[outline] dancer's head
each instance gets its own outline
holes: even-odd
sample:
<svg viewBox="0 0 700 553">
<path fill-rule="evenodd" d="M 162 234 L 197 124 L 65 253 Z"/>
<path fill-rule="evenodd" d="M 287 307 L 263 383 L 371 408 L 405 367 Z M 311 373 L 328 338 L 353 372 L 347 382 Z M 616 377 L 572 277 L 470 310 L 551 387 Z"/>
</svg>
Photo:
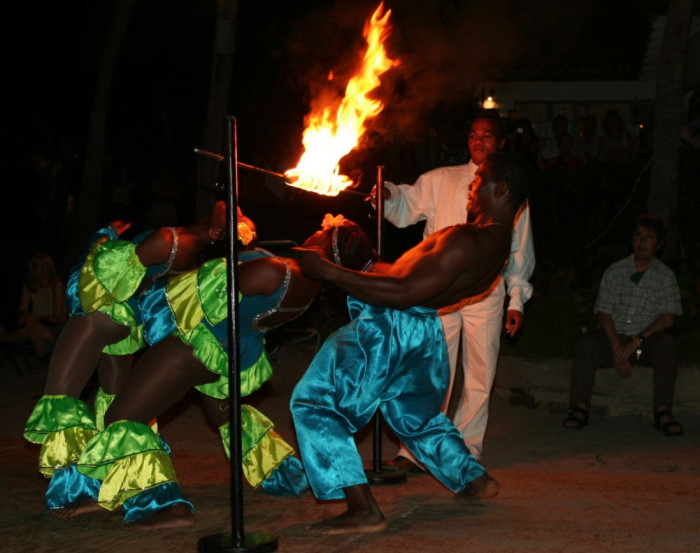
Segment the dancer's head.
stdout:
<svg viewBox="0 0 700 553">
<path fill-rule="evenodd" d="M 207 219 L 208 229 L 208 233 L 211 243 L 217 242 L 225 237 L 225 230 L 227 225 L 226 202 L 222 201 L 217 201 Z M 248 217 L 244 215 L 239 207 L 237 207 L 237 238 L 242 247 L 248 249 L 255 247 L 257 240 L 257 235 L 254 222 Z"/>
<path fill-rule="evenodd" d="M 33 255 L 28 265 L 28 270 L 25 279 L 25 283 L 31 292 L 35 292 L 40 288 L 48 286 L 56 277 L 56 271 L 52 257 L 48 253 L 42 252 L 38 252 Z"/>
<path fill-rule="evenodd" d="M 335 263 L 349 269 L 360 271 L 368 271 L 377 259 L 378 255 L 370 239 L 359 225 L 347 219 L 341 214 L 334 216 L 330 214 L 326 214 L 322 223 L 322 230 L 316 232 L 304 242 L 304 247 L 317 246 L 323 248 L 327 257 Z"/>
</svg>

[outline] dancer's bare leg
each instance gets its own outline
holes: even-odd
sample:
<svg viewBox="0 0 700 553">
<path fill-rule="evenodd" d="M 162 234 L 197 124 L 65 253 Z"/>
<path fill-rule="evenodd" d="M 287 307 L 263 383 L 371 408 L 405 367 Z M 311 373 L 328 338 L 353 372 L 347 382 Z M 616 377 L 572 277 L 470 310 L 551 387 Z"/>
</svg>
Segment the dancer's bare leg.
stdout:
<svg viewBox="0 0 700 553">
<path fill-rule="evenodd" d="M 388 524 L 375 501 L 368 484 L 362 484 L 353 486 L 344 489 L 348 506 L 346 512 L 336 517 L 330 518 L 314 524 L 307 529 L 310 533 L 316 535 L 337 535 L 353 533 L 376 533 L 384 531 L 388 528 Z"/>
<path fill-rule="evenodd" d="M 106 315 L 98 312 L 83 316 L 72 316 L 66 324 L 58 339 L 50 360 L 44 395 L 66 395 L 78 398 L 98 365 L 102 350 L 106 345 L 114 343 L 128 336 L 130 329 L 126 326 L 117 324 Z"/>
<path fill-rule="evenodd" d="M 138 361 L 126 382 L 121 385 L 119 391 L 107 412 L 105 419 L 106 426 L 118 420 L 131 420 L 145 424 L 157 417 L 179 400 L 194 386 L 215 380 L 219 377 L 211 372 L 195 358 L 190 347 L 185 345 L 177 338 L 167 337 L 156 346 L 148 350 Z M 148 517 L 126 525 L 130 528 L 149 530 L 190 527 L 194 524 L 195 518 L 186 505 L 178 504 L 163 509 Z"/>
<path fill-rule="evenodd" d="M 119 392 L 109 409 L 105 418 L 106 425 L 119 420 L 130 420 L 147 424 L 159 416 L 178 401 L 194 386 L 214 381 L 219 377 L 204 366 L 193 354 L 192 348 L 184 344 L 177 338 L 169 336 L 146 352 L 137 362 L 126 381 L 120 384 Z"/>
<path fill-rule="evenodd" d="M 118 356 L 103 354 L 100 358 L 97 368 L 98 377 L 101 389 L 107 394 L 114 395 L 128 379 L 133 362 L 133 355 L 128 355 Z"/>
</svg>

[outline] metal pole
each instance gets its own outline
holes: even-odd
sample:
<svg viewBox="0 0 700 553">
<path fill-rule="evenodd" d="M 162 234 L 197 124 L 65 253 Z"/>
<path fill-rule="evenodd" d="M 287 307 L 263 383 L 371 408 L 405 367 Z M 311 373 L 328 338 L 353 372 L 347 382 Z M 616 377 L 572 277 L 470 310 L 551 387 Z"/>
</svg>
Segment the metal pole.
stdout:
<svg viewBox="0 0 700 553">
<path fill-rule="evenodd" d="M 238 262 L 237 239 L 238 178 L 237 161 L 237 128 L 235 119 L 229 116 L 226 120 L 226 145 L 227 201 L 229 208 L 227 212 L 227 267 L 229 323 L 229 399 L 230 431 L 231 441 L 230 445 L 231 493 L 231 526 L 235 543 L 242 544 L 245 538 L 243 524 L 243 488 L 241 464 L 242 458 L 240 407 L 239 339 L 238 326 L 238 289 L 237 268 Z"/>
<path fill-rule="evenodd" d="M 377 252 L 380 258 L 383 254 L 383 238 L 384 206 L 383 166 L 377 166 L 376 201 L 377 227 Z M 382 449 L 382 433 L 381 414 L 377 412 L 374 418 L 373 466 L 374 473 L 382 473 L 383 458 Z"/>
<path fill-rule="evenodd" d="M 237 213 L 238 201 L 237 129 L 235 117 L 226 117 L 225 124 L 227 187 L 227 269 L 229 325 L 228 331 L 229 371 L 229 402 L 231 497 L 231 533 L 208 536 L 198 541 L 198 553 L 255 552 L 269 552 L 277 550 L 277 538 L 266 534 L 244 534 L 243 501 L 242 448 L 240 407 L 240 357 L 239 350 L 240 338 L 239 331 L 238 286 Z"/>
<path fill-rule="evenodd" d="M 389 484 L 402 483 L 406 481 L 406 473 L 400 470 L 384 471 L 383 466 L 382 441 L 382 419 L 381 414 L 378 410 L 374 416 L 373 437 L 373 463 L 372 470 L 366 472 L 369 482 L 373 484 Z M 384 254 L 384 238 L 383 234 L 384 222 L 384 205 L 383 166 L 377 166 L 376 200 L 377 230 L 377 252 L 380 257 Z"/>
</svg>

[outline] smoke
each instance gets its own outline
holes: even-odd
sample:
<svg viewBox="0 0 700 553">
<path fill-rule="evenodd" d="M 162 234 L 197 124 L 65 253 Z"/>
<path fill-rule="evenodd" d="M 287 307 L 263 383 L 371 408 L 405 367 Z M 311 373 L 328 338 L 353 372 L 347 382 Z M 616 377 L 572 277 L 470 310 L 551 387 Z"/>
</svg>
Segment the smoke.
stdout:
<svg viewBox="0 0 700 553">
<path fill-rule="evenodd" d="M 522 72 L 553 64 L 562 64 L 575 48 L 587 20 L 593 12 L 601 13 L 602 0 L 562 2 L 558 0 L 540 0 L 534 9 L 530 0 L 490 0 L 486 2 L 474 0 L 386 0 L 384 8 L 392 10 L 391 18 L 392 32 L 386 44 L 389 56 L 400 61 L 400 65 L 385 74 L 376 95 L 385 105 L 383 112 L 368 124 L 372 128 L 366 140 L 391 140 L 398 136 L 404 139 L 423 133 L 443 111 L 450 111 L 466 119 L 474 110 L 483 92 L 484 83 L 516 77 Z M 292 86 L 305 95 L 307 105 L 323 94 L 327 101 L 328 94 L 342 97 L 344 85 L 357 67 L 364 48 L 362 33 L 364 23 L 380 3 L 376 1 L 358 0 L 349 8 L 347 2 L 324 3 L 294 23 L 288 44 L 288 62 Z M 332 71 L 334 80 L 327 79 Z"/>
</svg>

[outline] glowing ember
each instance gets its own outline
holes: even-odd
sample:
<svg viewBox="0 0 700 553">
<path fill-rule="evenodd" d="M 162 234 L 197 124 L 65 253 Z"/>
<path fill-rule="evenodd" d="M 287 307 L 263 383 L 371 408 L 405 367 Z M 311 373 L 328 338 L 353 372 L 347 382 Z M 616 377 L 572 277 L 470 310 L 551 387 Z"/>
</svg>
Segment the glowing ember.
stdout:
<svg viewBox="0 0 700 553">
<path fill-rule="evenodd" d="M 365 119 L 378 115 L 384 107 L 380 101 L 371 99 L 367 96 L 380 84 L 380 76 L 394 66 L 398 65 L 398 61 L 387 58 L 383 42 L 389 34 L 390 28 L 388 22 L 391 10 L 382 15 L 384 8 L 382 1 L 366 24 L 363 35 L 366 39 L 367 49 L 360 68 L 347 84 L 344 97 L 333 116 L 331 106 L 322 106 L 307 116 L 307 125 L 303 135 L 304 152 L 297 166 L 285 172 L 286 184 L 333 197 L 353 183 L 347 176 L 339 174 L 339 161 L 356 147 L 365 131 Z"/>
</svg>

